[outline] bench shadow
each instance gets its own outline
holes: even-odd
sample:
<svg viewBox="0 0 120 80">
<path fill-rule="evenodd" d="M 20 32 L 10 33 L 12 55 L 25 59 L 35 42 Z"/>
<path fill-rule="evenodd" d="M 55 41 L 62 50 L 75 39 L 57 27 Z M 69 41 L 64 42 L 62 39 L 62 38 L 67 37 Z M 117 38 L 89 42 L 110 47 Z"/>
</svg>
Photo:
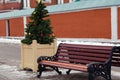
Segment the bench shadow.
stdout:
<svg viewBox="0 0 120 80">
<path fill-rule="evenodd" d="M 38 80 L 88 80 L 88 73 L 82 72 L 80 73 L 72 73 L 68 75 L 66 74 L 59 75 L 55 75 L 51 76 L 42 77 Z M 112 78 L 111 76 L 112 80 L 120 80 L 120 77 L 116 76 L 112 76 Z M 95 80 L 106 80 L 100 77 Z"/>
<path fill-rule="evenodd" d="M 72 73 L 68 75 L 67 74 L 57 75 L 49 76 L 45 77 L 41 77 L 41 79 L 39 80 L 47 80 L 45 79 L 50 80 L 89 80 L 87 78 L 87 76 L 88 78 L 87 73 Z"/>
</svg>

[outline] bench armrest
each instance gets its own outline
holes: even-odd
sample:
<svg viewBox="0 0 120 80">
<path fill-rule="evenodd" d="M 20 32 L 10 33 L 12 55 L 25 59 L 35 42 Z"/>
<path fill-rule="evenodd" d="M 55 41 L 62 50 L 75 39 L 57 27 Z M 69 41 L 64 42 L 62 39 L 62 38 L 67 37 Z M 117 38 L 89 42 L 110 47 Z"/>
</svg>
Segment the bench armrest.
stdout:
<svg viewBox="0 0 120 80">
<path fill-rule="evenodd" d="M 88 72 L 92 72 L 99 71 L 97 72 L 102 71 L 107 71 L 105 70 L 110 71 L 111 67 L 109 64 L 105 63 L 98 62 L 94 62 L 92 63 L 91 63 L 87 65 L 88 67 Z"/>
<path fill-rule="evenodd" d="M 91 63 L 87 65 L 88 67 L 88 72 L 91 73 L 97 73 L 106 71 L 108 74 L 111 70 L 111 65 L 107 63 L 98 62 L 94 62 L 92 63 Z"/>
<path fill-rule="evenodd" d="M 37 59 L 37 63 L 38 63 L 42 60 L 54 61 L 56 56 L 41 56 Z"/>
<path fill-rule="evenodd" d="M 105 69 L 109 69 L 110 70 L 111 69 L 111 65 L 110 64 L 105 62 L 106 63 L 98 62 L 93 62 L 87 65 L 88 67 L 88 72 L 90 70 L 91 72 L 91 69 L 97 71 Z"/>
<path fill-rule="evenodd" d="M 98 77 L 100 76 L 106 79 L 107 80 L 111 80 L 111 76 L 110 78 L 111 74 L 111 65 L 110 65 L 107 63 L 96 62 L 88 64 L 88 76 L 89 80 L 93 80 Z"/>
</svg>

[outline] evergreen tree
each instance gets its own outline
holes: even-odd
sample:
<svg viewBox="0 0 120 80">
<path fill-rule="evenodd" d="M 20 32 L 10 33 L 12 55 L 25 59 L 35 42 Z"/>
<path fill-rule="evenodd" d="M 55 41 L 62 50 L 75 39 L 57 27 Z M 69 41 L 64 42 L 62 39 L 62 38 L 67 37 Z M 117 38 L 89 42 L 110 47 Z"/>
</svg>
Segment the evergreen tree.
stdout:
<svg viewBox="0 0 120 80">
<path fill-rule="evenodd" d="M 24 32 L 26 32 L 25 39 L 24 39 L 20 42 L 27 44 L 31 44 L 32 42 L 32 40 L 37 40 L 37 43 L 44 44 L 50 44 L 54 41 L 55 37 L 53 34 L 52 27 L 50 25 L 50 19 L 48 19 L 49 14 L 48 16 L 48 10 L 46 10 L 46 6 L 41 2 L 39 3 L 38 4 L 33 12 L 30 17 L 31 21 L 31 23 L 30 21 L 27 25 L 26 31 Z"/>
</svg>

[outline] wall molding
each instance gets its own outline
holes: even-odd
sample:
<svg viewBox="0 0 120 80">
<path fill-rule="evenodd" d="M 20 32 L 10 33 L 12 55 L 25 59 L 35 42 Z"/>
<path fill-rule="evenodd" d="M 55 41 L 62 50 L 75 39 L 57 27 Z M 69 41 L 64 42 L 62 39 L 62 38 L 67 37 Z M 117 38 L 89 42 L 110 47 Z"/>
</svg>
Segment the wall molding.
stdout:
<svg viewBox="0 0 120 80">
<path fill-rule="evenodd" d="M 111 38 L 113 41 L 117 41 L 118 37 L 118 7 L 116 6 L 112 6 L 111 9 Z"/>
<path fill-rule="evenodd" d="M 68 12 L 72 11 L 73 13 L 73 11 L 86 10 L 94 9 L 98 8 L 102 8 L 114 6 L 120 6 L 120 0 L 99 0 L 101 1 L 97 0 L 86 0 L 88 1 L 83 1 L 75 2 L 64 4 L 57 5 L 47 6 L 47 10 L 48 10 L 50 14 L 52 14 L 64 12 Z M 16 10 L 9 12 L 4 13 L 0 13 L 0 19 L 6 19 L 20 17 L 27 16 L 32 15 L 30 14 L 34 11 L 34 7 L 33 9 L 29 8 L 25 8 L 27 9 L 20 10 Z"/>
</svg>

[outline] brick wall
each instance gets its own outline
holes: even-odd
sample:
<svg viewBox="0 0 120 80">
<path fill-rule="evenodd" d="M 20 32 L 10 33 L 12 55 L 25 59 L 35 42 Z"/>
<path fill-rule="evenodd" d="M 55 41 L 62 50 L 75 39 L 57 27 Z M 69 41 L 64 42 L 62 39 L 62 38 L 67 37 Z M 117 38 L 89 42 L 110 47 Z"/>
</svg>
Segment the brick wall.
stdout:
<svg viewBox="0 0 120 80">
<path fill-rule="evenodd" d="M 0 36 L 6 36 L 6 24 L 5 20 L 1 20 L 3 21 L 0 21 Z"/>
<path fill-rule="evenodd" d="M 24 36 L 24 31 L 23 22 L 23 18 L 14 18 L 9 20 L 10 32 L 10 36 L 19 36 L 17 37 L 21 36 Z"/>
<path fill-rule="evenodd" d="M 22 9 L 22 3 L 21 3 L 16 2 L 12 3 L 0 4 L 0 10 L 7 10 L 18 9 Z"/>
<path fill-rule="evenodd" d="M 111 21 L 110 17 L 111 17 L 110 13 L 110 9 L 108 8 L 106 9 L 101 9 L 82 11 L 77 12 L 65 13 L 57 14 L 53 14 L 50 16 L 53 28 L 56 36 L 60 38 L 111 38 Z"/>
<path fill-rule="evenodd" d="M 106 8 L 108 9 L 99 9 L 83 11 L 73 12 L 68 13 L 52 14 L 50 16 L 51 24 L 53 28 L 54 32 L 56 36 L 56 37 L 61 38 L 109 38 L 110 40 L 111 36 L 111 21 L 110 8 Z M 24 35 L 23 18 L 14 18 L 9 20 L 10 26 L 10 36 L 22 36 Z M 6 29 L 5 26 L 5 21 L 0 21 L 1 24 L 0 35 L 5 35 L 6 31 L 4 30 Z M 29 17 L 27 17 L 27 24 L 30 20 Z M 119 8 L 119 12 L 120 14 L 120 10 Z M 120 16 L 119 19 L 120 21 Z M 119 25 L 120 27 L 120 24 Z M 120 28 L 119 29 L 120 31 Z M 120 36 L 120 33 L 119 34 Z"/>
</svg>

